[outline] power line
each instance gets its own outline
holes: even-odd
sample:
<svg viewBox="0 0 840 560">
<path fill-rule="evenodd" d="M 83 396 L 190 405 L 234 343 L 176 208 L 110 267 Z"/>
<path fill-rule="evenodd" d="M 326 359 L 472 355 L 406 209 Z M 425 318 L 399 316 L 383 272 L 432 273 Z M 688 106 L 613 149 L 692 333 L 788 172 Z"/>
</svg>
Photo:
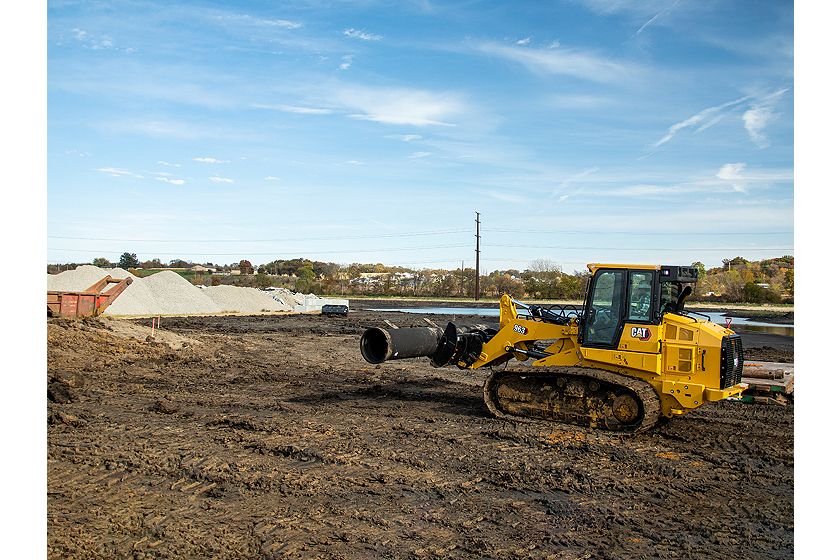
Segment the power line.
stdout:
<svg viewBox="0 0 840 560">
<path fill-rule="evenodd" d="M 51 239 L 102 241 L 127 242 L 172 243 L 241 243 L 270 242 L 283 243 L 291 241 L 330 241 L 354 239 L 367 239 L 390 238 L 423 236 L 446 235 L 469 232 L 469 229 L 453 229 L 449 230 L 442 230 L 422 232 L 348 236 L 314 237 L 305 237 L 293 238 L 289 237 L 270 239 L 143 239 L 109 238 L 80 237 L 66 236 L 46 236 Z"/>
<path fill-rule="evenodd" d="M 252 239 L 159 239 L 90 237 L 48 235 L 50 239 L 127 242 L 162 243 L 255 243 L 301 241 L 328 241 L 354 239 L 371 239 L 447 235 L 470 232 L 470 229 L 463 228 L 420 232 L 388 233 L 365 235 L 353 235 L 310 237 L 295 237 Z M 483 228 L 483 231 L 498 232 L 503 233 L 569 235 L 607 235 L 611 234 L 620 235 L 648 236 L 652 235 L 661 236 L 663 232 L 615 231 L 548 230 L 534 230 L 510 228 Z M 793 231 L 757 232 L 728 232 L 714 231 L 692 232 L 676 232 L 668 231 L 668 236 L 683 235 L 784 235 L 793 234 Z"/>
<path fill-rule="evenodd" d="M 464 248 L 471 247 L 471 245 L 436 245 L 434 246 L 404 247 L 392 248 L 363 249 L 319 251 L 300 250 L 296 251 L 253 252 L 247 251 L 241 251 L 234 253 L 220 253 L 216 252 L 208 253 L 196 253 L 189 251 L 183 251 L 176 253 L 161 253 L 155 252 L 156 255 L 169 256 L 185 256 L 189 255 L 210 256 L 240 256 L 244 254 L 254 256 L 267 256 L 294 255 L 307 254 L 305 255 L 330 254 L 371 253 L 381 252 L 402 251 L 459 248 Z M 87 249 L 48 248 L 48 251 L 63 251 L 80 253 L 97 254 L 117 253 L 119 250 Z"/>
<path fill-rule="evenodd" d="M 732 247 L 698 248 L 676 247 L 675 248 L 655 247 L 646 246 L 629 248 L 625 247 L 593 247 L 577 246 L 573 247 L 559 246 L 510 245 L 502 244 L 485 244 L 486 247 L 509 248 L 532 249 L 571 250 L 602 250 L 625 251 L 680 251 L 684 252 L 691 251 L 724 251 L 728 252 L 749 251 L 793 251 L 791 247 Z"/>
<path fill-rule="evenodd" d="M 560 235 L 566 234 L 583 235 L 615 235 L 662 236 L 663 232 L 615 231 L 597 231 L 559 230 L 533 230 L 510 228 L 484 228 L 484 231 L 511 233 L 545 234 Z M 778 231 L 748 232 L 740 231 L 736 232 L 728 231 L 702 231 L 700 232 L 668 231 L 667 236 L 684 235 L 778 235 L 793 234 L 793 231 Z"/>
</svg>

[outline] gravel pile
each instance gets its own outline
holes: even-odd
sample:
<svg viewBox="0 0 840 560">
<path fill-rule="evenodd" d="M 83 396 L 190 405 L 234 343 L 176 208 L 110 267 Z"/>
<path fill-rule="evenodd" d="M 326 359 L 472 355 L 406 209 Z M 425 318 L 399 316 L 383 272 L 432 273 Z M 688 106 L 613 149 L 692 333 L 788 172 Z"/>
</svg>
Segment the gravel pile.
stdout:
<svg viewBox="0 0 840 560">
<path fill-rule="evenodd" d="M 267 311 L 293 311 L 293 306 L 288 304 L 281 296 L 273 296 L 268 292 L 262 291 L 254 288 L 220 285 L 202 288 L 201 292 L 205 293 L 223 311 L 234 312 L 257 313 Z"/>
<path fill-rule="evenodd" d="M 115 315 L 146 315 L 163 314 L 159 310 L 161 307 L 156 294 L 150 288 L 147 284 L 144 279 L 131 275 L 133 282 L 114 301 L 105 311 L 104 314 Z"/>
<path fill-rule="evenodd" d="M 107 275 L 120 279 L 131 276 L 132 282 L 103 313 L 109 315 L 138 316 L 161 315 L 203 315 L 221 313 L 253 313 L 286 311 L 307 312 L 319 311 L 324 304 L 339 304 L 348 305 L 348 301 L 321 298 L 312 294 L 305 295 L 282 289 L 264 291 L 253 288 L 230 286 L 197 287 L 192 284 L 182 276 L 172 271 L 161 271 L 144 278 L 140 278 L 120 268 L 105 269 L 90 265 L 84 265 L 72 270 L 48 276 L 48 290 L 59 291 L 80 291 L 88 288 Z"/>
<path fill-rule="evenodd" d="M 58 274 L 48 274 L 47 283 L 47 289 L 50 291 L 80 291 L 85 290 L 100 280 L 104 277 L 109 275 L 118 279 L 129 277 L 137 281 L 137 277 L 123 269 L 117 268 L 107 269 L 98 267 L 91 265 L 84 265 L 78 267 L 74 270 L 65 271 Z"/>
<path fill-rule="evenodd" d="M 210 314 L 225 311 L 201 290 L 177 273 L 172 271 L 162 271 L 141 279 L 155 296 L 158 304 L 158 313 L 171 315 L 186 314 Z"/>
</svg>

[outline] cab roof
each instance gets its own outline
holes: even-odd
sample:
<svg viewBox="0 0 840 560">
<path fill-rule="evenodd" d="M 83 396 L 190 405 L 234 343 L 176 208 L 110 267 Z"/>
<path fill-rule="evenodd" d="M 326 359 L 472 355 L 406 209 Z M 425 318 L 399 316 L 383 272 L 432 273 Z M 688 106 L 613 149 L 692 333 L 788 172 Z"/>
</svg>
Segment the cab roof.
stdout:
<svg viewBox="0 0 840 560">
<path fill-rule="evenodd" d="M 640 264 L 624 264 L 602 263 L 591 263 L 586 265 L 592 274 L 593 273 L 600 268 L 621 269 L 646 270 L 658 270 L 662 268 L 662 265 Z"/>
<path fill-rule="evenodd" d="M 656 271 L 661 281 L 685 283 L 696 283 L 699 279 L 699 272 L 697 268 L 693 266 L 661 265 L 639 264 L 589 263 L 587 266 L 593 276 L 599 269 L 634 270 L 647 270 Z"/>
</svg>

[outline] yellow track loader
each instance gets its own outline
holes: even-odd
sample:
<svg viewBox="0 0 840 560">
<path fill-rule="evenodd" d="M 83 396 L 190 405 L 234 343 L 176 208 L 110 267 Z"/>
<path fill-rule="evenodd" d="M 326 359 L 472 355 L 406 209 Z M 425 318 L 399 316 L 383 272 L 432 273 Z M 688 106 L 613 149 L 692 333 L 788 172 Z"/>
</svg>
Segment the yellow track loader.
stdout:
<svg viewBox="0 0 840 560">
<path fill-rule="evenodd" d="M 699 314 L 684 311 L 685 302 L 698 278 L 696 267 L 655 265 L 589 264 L 591 274 L 582 310 L 574 306 L 537 306 L 519 302 L 506 295 L 501 297 L 498 328 L 481 325 L 457 328 L 452 322 L 444 328 L 367 329 L 360 340 L 361 354 L 370 364 L 395 359 L 429 357 L 435 367 L 454 365 L 463 369 L 487 368 L 491 371 L 484 384 L 484 401 L 494 415 L 517 420 L 553 421 L 618 431 L 637 432 L 648 429 L 662 418 L 680 415 L 703 404 L 739 395 L 747 386 L 740 383 L 743 369 L 743 346 L 739 335 Z M 518 367 L 511 367 L 511 361 L 523 363 Z"/>
</svg>

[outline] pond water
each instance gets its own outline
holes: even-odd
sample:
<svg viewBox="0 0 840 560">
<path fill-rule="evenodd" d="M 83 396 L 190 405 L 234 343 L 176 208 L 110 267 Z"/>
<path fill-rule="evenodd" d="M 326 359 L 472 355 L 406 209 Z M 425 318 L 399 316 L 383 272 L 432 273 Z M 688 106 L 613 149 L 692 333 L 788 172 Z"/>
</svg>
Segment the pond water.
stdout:
<svg viewBox="0 0 840 560">
<path fill-rule="evenodd" d="M 414 308 L 385 308 L 375 309 L 371 311 L 392 312 L 400 312 L 424 314 L 459 315 L 475 315 L 491 317 L 498 317 L 499 312 L 498 308 L 445 307 L 418 307 Z M 747 331 L 790 336 L 794 336 L 794 325 L 784 325 L 752 320 L 748 318 L 736 317 L 731 317 L 731 327 L 737 331 Z M 713 322 L 726 326 L 727 316 L 720 312 L 703 312 L 703 315 L 708 316 Z M 519 309 L 520 314 L 527 314 L 525 310 Z"/>
</svg>

